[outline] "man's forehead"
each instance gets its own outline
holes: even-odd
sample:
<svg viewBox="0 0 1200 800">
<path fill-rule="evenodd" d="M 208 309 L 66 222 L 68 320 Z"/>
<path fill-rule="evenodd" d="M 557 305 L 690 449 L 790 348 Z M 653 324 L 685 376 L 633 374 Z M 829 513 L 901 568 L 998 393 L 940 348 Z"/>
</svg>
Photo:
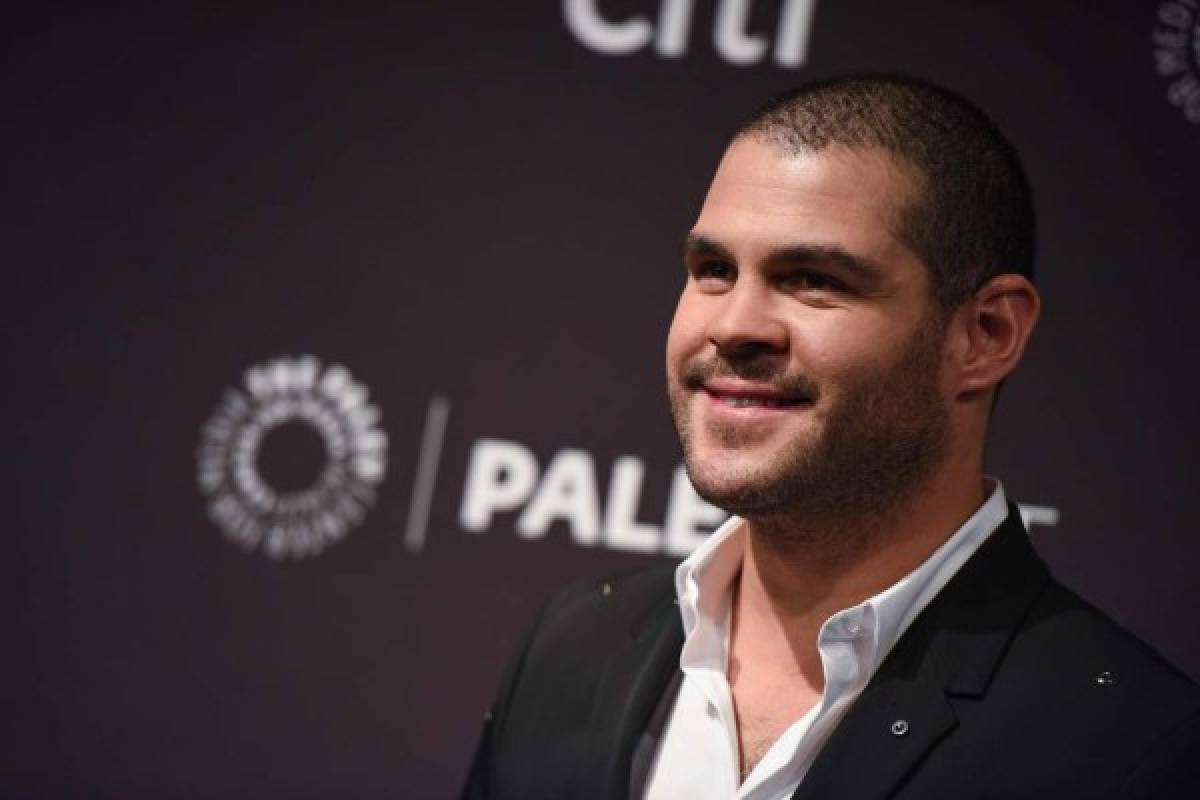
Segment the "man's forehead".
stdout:
<svg viewBox="0 0 1200 800">
<path fill-rule="evenodd" d="M 902 214 L 915 193 L 912 173 L 882 148 L 854 149 L 835 145 L 816 151 L 790 151 L 761 137 L 743 136 L 732 143 L 719 164 L 694 231 L 713 241 L 729 237 L 803 240 L 807 235 L 832 236 L 873 249 L 882 249 L 900 241 Z"/>
<path fill-rule="evenodd" d="M 917 169 L 881 147 L 852 147 L 836 144 L 817 150 L 797 150 L 752 134 L 737 137 L 726 150 L 718 166 L 708 194 L 729 192 L 752 187 L 758 188 L 766 200 L 772 193 L 781 197 L 796 192 L 820 195 L 857 198 L 880 205 L 902 206 L 912 199 L 919 180 Z"/>
</svg>

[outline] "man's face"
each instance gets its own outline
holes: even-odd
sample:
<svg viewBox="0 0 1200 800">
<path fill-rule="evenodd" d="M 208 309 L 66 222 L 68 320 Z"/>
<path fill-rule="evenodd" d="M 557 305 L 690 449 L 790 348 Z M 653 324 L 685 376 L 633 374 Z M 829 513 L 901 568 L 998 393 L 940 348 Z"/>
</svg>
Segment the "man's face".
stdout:
<svg viewBox="0 0 1200 800">
<path fill-rule="evenodd" d="M 912 192 L 911 181 L 884 153 L 836 148 L 796 156 L 756 138 L 741 137 L 725 153 L 685 249 L 687 280 L 669 333 L 667 355 L 669 397 L 693 484 L 708 501 L 742 516 L 867 514 L 892 508 L 929 474 L 944 452 L 948 415 L 938 379 L 943 337 L 924 265 L 894 234 L 899 213 Z"/>
</svg>

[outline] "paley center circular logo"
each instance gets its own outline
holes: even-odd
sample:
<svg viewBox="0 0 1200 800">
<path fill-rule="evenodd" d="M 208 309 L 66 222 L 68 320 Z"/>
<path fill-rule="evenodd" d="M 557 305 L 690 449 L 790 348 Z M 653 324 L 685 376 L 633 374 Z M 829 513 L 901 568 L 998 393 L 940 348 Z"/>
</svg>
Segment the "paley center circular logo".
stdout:
<svg viewBox="0 0 1200 800">
<path fill-rule="evenodd" d="M 1190 122 L 1200 124 L 1200 2 L 1196 0 L 1173 0 L 1159 6 L 1153 35 L 1155 64 L 1158 74 L 1167 80 L 1167 99 L 1174 105 L 1182 109 L 1184 115 Z"/>
<path fill-rule="evenodd" d="M 248 551 L 259 549 L 272 559 L 297 558 L 317 554 L 358 525 L 375 501 L 375 490 L 386 472 L 387 436 L 379 426 L 381 411 L 368 403 L 368 392 L 343 366 L 332 364 L 323 369 L 315 356 L 276 358 L 246 370 L 242 387 L 229 389 L 202 431 L 197 453 L 197 482 L 206 498 L 209 517 L 231 539 Z"/>
</svg>

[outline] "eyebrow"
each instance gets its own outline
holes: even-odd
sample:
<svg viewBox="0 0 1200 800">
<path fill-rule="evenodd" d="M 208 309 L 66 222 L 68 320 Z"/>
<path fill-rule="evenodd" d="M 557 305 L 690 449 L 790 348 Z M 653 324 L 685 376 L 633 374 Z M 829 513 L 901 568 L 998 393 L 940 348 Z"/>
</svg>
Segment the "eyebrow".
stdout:
<svg viewBox="0 0 1200 800">
<path fill-rule="evenodd" d="M 806 243 L 782 246 L 772 249 L 767 256 L 767 262 L 790 264 L 799 266 L 810 265 L 826 265 L 856 275 L 865 280 L 878 281 L 887 273 L 883 266 L 868 258 L 852 254 L 836 245 Z M 692 232 L 686 236 L 683 249 L 685 256 L 690 254 L 718 258 L 733 263 L 737 263 L 730 250 L 718 241 L 704 235 Z"/>
</svg>

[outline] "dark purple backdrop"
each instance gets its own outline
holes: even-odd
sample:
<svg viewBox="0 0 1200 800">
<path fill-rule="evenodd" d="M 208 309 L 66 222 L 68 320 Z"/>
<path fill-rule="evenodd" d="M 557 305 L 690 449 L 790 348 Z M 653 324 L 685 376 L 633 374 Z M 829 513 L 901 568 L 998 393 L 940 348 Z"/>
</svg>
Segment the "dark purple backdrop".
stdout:
<svg viewBox="0 0 1200 800">
<path fill-rule="evenodd" d="M 1193 674 L 1199 676 L 1196 389 L 1200 109 L 1195 2 L 817 2 L 803 66 L 776 64 L 779 3 L 754 2 L 746 28 L 769 45 L 755 64 L 713 44 L 718 2 L 696 2 L 682 57 L 662 58 L 651 44 L 624 55 L 598 53 L 567 27 L 563 3 L 380 3 L 336 11 L 248 4 L 11 12 L 4 25 L 5 414 L 11 437 L 5 480 L 15 502 L 1 595 L 14 614 L 4 672 L 0 793 L 11 797 L 449 796 L 458 786 L 504 657 L 540 600 L 572 577 L 664 558 L 587 545 L 586 518 L 558 518 L 539 539 L 517 533 L 528 497 L 471 529 L 462 516 L 469 470 L 481 440 L 497 440 L 536 463 L 539 486 L 556 454 L 592 473 L 606 531 L 615 463 L 645 467 L 632 522 L 663 526 L 679 455 L 662 394 L 662 344 L 683 273 L 677 254 L 730 128 L 754 105 L 798 80 L 864 69 L 897 69 L 948 84 L 988 108 L 1023 151 L 1038 194 L 1044 316 L 1022 371 L 1009 383 L 995 422 L 989 465 L 1019 501 L 1059 510 L 1059 523 L 1034 527 L 1034 543 L 1060 576 Z M 317 556 L 279 559 L 237 547 L 208 516 L 196 468 L 203 426 L 249 367 L 304 353 L 346 368 L 382 415 L 388 469 L 362 522 Z M 328 455 L 311 429 L 298 422 L 267 435 L 251 464 L 275 488 L 307 486 Z M 680 0 L 599 0 L 603 19 L 658 30 L 660 9 Z M 445 433 L 427 417 L 434 398 L 444 399 Z M 493 489 L 519 477 L 512 467 L 491 473 Z"/>
</svg>

